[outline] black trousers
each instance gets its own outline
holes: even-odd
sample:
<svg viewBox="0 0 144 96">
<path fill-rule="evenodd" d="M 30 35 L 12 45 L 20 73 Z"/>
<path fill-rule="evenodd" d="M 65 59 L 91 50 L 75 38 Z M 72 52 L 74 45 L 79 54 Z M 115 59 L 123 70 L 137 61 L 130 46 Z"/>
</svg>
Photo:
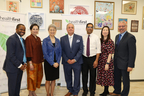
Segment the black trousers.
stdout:
<svg viewBox="0 0 144 96">
<path fill-rule="evenodd" d="M 115 63 L 114 68 L 114 83 L 115 81 L 114 88 L 114 93 L 119 94 L 121 94 L 121 96 L 128 96 L 130 88 L 130 83 L 129 72 L 126 71 L 128 70 L 124 70 L 117 68 L 117 66 Z M 121 90 L 121 76 L 123 80 L 123 89 L 121 93 Z"/>
<path fill-rule="evenodd" d="M 88 81 L 88 71 L 90 71 L 90 79 L 89 86 L 89 90 L 91 94 L 95 94 L 96 86 L 96 68 L 93 68 L 93 64 L 96 58 L 96 56 L 91 57 L 87 57 L 83 56 L 82 72 L 82 77 L 83 91 L 86 93 L 88 93 L 88 89 L 87 85 Z"/>
</svg>

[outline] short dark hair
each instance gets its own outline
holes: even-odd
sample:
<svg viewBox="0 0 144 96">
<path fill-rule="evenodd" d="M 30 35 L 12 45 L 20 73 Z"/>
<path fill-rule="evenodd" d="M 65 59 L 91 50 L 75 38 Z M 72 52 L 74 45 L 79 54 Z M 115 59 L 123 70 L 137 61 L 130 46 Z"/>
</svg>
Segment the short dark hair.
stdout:
<svg viewBox="0 0 144 96">
<path fill-rule="evenodd" d="M 19 27 L 20 26 L 22 26 L 20 25 L 24 26 L 24 24 L 18 24 L 16 27 L 17 30 Z"/>
<path fill-rule="evenodd" d="M 37 26 L 39 30 L 39 26 L 37 24 L 33 24 L 30 26 L 30 30 L 33 30 L 31 29 L 35 26 Z"/>
<path fill-rule="evenodd" d="M 87 23 L 86 27 L 87 29 L 88 25 L 92 25 L 93 28 L 93 24 L 91 23 Z"/>
</svg>

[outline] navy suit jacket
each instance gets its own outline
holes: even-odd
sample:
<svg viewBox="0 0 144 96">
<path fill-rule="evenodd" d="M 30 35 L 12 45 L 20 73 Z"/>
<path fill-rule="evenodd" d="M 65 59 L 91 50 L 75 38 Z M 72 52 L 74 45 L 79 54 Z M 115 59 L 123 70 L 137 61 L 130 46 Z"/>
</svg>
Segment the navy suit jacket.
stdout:
<svg viewBox="0 0 144 96">
<path fill-rule="evenodd" d="M 126 32 L 120 41 L 118 47 L 115 43 L 115 49 L 114 60 L 114 64 L 120 69 L 127 70 L 127 66 L 128 67 L 134 68 L 135 63 L 136 51 L 136 41 L 135 36 L 127 32 Z M 115 42 L 117 42 L 119 37 L 119 34 L 118 34 L 115 39 Z"/>
<path fill-rule="evenodd" d="M 20 39 L 19 38 L 16 33 L 14 34 L 8 38 L 7 43 L 6 41 L 7 50 L 6 57 L 3 68 L 6 72 L 14 73 L 19 71 L 20 69 L 17 67 L 21 66 L 19 65 L 23 63 L 23 59 L 24 53 L 21 43 Z"/>
<path fill-rule="evenodd" d="M 77 61 L 73 64 L 82 64 L 83 62 L 82 56 L 83 48 L 83 43 L 82 36 L 80 36 L 75 34 L 73 35 L 72 48 L 70 48 L 69 39 L 68 35 L 66 35 L 62 37 L 61 37 L 60 41 L 62 49 L 62 64 L 69 64 L 67 63 L 68 59 L 74 59 Z"/>
</svg>

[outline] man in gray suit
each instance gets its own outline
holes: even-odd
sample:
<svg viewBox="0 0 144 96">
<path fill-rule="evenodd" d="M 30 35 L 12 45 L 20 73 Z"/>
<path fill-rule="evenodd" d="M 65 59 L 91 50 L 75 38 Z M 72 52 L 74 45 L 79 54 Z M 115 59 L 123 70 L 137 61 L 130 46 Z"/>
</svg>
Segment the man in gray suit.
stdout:
<svg viewBox="0 0 144 96">
<path fill-rule="evenodd" d="M 128 96 L 130 87 L 130 83 L 129 72 L 133 70 L 135 64 L 136 50 L 136 41 L 135 36 L 126 31 L 127 30 L 127 26 L 126 22 L 122 21 L 120 21 L 118 25 L 118 29 L 120 33 L 120 34 L 117 35 L 115 39 L 115 47 L 114 64 L 114 80 L 115 82 L 114 87 L 114 91 L 113 93 L 109 93 L 113 96 Z M 121 76 L 123 79 L 123 89 L 121 93 L 121 90 Z"/>
</svg>

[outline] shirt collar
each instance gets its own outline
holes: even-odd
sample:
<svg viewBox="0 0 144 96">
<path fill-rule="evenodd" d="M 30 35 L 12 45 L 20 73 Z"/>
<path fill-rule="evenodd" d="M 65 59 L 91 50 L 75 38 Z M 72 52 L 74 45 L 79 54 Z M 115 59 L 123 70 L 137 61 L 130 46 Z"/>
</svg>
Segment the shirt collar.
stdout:
<svg viewBox="0 0 144 96">
<path fill-rule="evenodd" d="M 126 31 L 120 35 L 122 35 L 122 38 L 127 31 Z"/>
<path fill-rule="evenodd" d="M 71 36 L 73 38 L 74 33 L 73 35 L 69 36 L 71 35 L 68 35 L 69 39 Z"/>
<path fill-rule="evenodd" d="M 19 34 L 16 33 L 20 40 L 21 36 L 20 38 Z"/>
</svg>

